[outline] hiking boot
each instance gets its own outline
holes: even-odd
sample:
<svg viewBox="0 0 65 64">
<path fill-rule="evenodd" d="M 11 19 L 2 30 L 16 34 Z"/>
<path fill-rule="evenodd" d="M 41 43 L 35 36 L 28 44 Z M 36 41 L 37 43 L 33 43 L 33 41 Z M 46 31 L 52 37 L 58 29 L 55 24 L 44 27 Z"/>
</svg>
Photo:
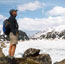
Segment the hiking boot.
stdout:
<svg viewBox="0 0 65 64">
<path fill-rule="evenodd" d="M 16 64 L 16 62 L 15 58 L 11 59 L 12 58 L 8 58 L 8 63 L 12 64 Z"/>
<path fill-rule="evenodd" d="M 11 58 L 6 59 L 8 60 L 8 63 L 12 64 L 12 62 Z"/>
</svg>

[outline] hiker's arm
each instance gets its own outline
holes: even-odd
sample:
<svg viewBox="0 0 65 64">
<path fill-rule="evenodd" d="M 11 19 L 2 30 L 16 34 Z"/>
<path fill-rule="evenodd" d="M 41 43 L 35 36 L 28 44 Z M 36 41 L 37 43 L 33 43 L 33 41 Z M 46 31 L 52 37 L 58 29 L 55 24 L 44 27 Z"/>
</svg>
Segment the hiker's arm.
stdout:
<svg viewBox="0 0 65 64">
<path fill-rule="evenodd" d="M 16 35 L 16 30 L 13 23 L 14 20 L 12 19 L 9 20 L 10 24 L 10 28 L 14 35 Z"/>
<path fill-rule="evenodd" d="M 18 31 L 19 26 L 17 20 L 16 21 L 17 29 L 17 33 L 19 33 L 19 29 Z"/>
<path fill-rule="evenodd" d="M 16 21 L 16 27 L 18 30 L 19 26 L 17 20 Z"/>
</svg>

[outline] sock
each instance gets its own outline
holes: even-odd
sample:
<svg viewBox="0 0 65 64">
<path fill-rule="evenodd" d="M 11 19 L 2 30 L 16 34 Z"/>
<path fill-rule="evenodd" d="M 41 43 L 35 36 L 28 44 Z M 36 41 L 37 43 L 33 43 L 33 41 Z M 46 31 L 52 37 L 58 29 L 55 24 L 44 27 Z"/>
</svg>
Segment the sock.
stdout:
<svg viewBox="0 0 65 64">
<path fill-rule="evenodd" d="M 15 56 L 10 56 L 11 59 L 15 58 L 13 57 Z"/>
<path fill-rule="evenodd" d="M 15 56 L 10 56 L 9 54 L 8 58 L 13 59 L 14 57 Z"/>
<path fill-rule="evenodd" d="M 8 55 L 8 59 L 9 58 L 12 56 Z"/>
</svg>

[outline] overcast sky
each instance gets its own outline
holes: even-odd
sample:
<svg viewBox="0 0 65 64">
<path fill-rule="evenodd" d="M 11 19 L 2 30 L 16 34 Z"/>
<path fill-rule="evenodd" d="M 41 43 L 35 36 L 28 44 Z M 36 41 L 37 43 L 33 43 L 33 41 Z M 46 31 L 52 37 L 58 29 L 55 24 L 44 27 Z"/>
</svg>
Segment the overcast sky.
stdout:
<svg viewBox="0 0 65 64">
<path fill-rule="evenodd" d="M 0 0 L 0 29 L 2 25 L 4 19 L 9 18 L 9 10 L 12 9 L 18 9 L 18 14 L 17 18 L 19 26 L 19 29 L 23 30 L 25 32 L 29 35 L 34 33 L 40 31 L 44 30 L 48 28 L 53 28 L 59 26 L 64 26 L 65 24 L 65 0 Z"/>
</svg>

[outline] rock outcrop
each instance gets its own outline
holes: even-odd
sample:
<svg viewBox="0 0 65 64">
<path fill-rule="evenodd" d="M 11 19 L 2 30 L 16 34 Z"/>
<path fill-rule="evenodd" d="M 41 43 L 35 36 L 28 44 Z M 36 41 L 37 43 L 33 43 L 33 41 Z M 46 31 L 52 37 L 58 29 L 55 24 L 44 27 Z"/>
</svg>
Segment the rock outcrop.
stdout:
<svg viewBox="0 0 65 64">
<path fill-rule="evenodd" d="M 19 35 L 18 39 L 21 40 L 29 40 L 29 38 L 26 33 L 20 30 L 19 31 Z M 4 34 L 0 34 L 0 42 L 1 40 L 5 41 L 8 40 L 6 41 L 11 40 L 8 38 L 10 37 Z"/>
<path fill-rule="evenodd" d="M 6 57 L 5 56 L 2 51 L 2 48 L 6 48 L 6 47 L 5 43 L 1 42 L 0 43 L 0 58 Z"/>
<path fill-rule="evenodd" d="M 35 49 L 32 48 L 28 49 L 24 52 L 23 57 L 30 58 L 28 59 L 33 59 L 33 60 L 41 63 L 42 64 L 52 64 L 52 62 L 50 56 L 47 54 L 39 54 L 40 50 L 39 49 Z"/>
<path fill-rule="evenodd" d="M 26 33 L 20 30 L 19 31 L 19 40 L 29 40 L 29 38 Z"/>
<path fill-rule="evenodd" d="M 59 62 L 53 63 L 56 64 L 65 64 L 65 59 Z"/>
<path fill-rule="evenodd" d="M 5 56 L 2 51 L 2 48 L 0 48 L 0 58 L 6 57 Z"/>
<path fill-rule="evenodd" d="M 16 60 L 16 63 L 14 64 L 52 64 L 52 62 L 50 56 L 47 54 L 39 54 L 40 50 L 39 49 L 35 49 L 32 48 L 28 49 L 24 52 L 23 57 L 24 58 L 18 58 L 14 59 Z M 4 58 L 0 58 L 0 64 L 11 64 L 9 63 L 8 62 L 7 57 L 2 57 Z"/>
<path fill-rule="evenodd" d="M 28 49 L 24 52 L 23 57 L 33 57 L 34 55 L 34 57 L 38 55 L 39 55 L 40 50 L 39 49 L 35 49 L 32 48 Z"/>
<path fill-rule="evenodd" d="M 53 30 L 41 31 L 33 35 L 30 39 L 37 40 L 38 39 L 42 40 L 40 39 L 57 39 L 55 38 L 60 39 L 65 39 L 65 29 L 61 31 L 59 30 L 60 31 Z"/>
</svg>

